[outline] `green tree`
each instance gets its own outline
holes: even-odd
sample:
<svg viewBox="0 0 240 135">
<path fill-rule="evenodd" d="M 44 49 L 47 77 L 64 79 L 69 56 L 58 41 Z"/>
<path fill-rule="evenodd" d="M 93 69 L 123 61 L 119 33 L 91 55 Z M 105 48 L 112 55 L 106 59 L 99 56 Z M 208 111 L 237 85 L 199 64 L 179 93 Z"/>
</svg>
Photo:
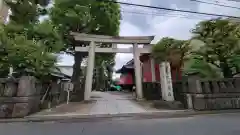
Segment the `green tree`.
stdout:
<svg viewBox="0 0 240 135">
<path fill-rule="evenodd" d="M 9 66 L 13 67 L 15 72 L 16 72 L 20 75 L 33 75 L 40 78 L 51 73 L 51 71 L 55 66 L 57 59 L 53 54 L 59 52 L 62 47 L 61 37 L 57 28 L 49 21 L 38 22 L 39 16 L 46 12 L 45 7 L 49 1 L 47 0 L 5 0 L 6 3 L 10 8 L 12 12 L 9 23 L 1 26 L 1 34 L 0 32 L 1 40 L 1 54 L 3 58 L 0 63 L 3 70 L 8 70 Z"/>
<path fill-rule="evenodd" d="M 0 55 L 2 56 L 0 62 L 1 72 L 1 76 L 6 76 L 8 72 L 8 67 L 13 67 L 15 73 L 16 72 L 17 73 L 15 77 L 18 77 L 22 75 L 32 75 L 40 79 L 45 76 L 49 75 L 55 66 L 56 60 L 57 60 L 55 56 L 50 53 L 46 52 L 45 53 L 45 48 L 43 47 L 41 42 L 37 42 L 33 40 L 29 40 L 23 35 L 17 35 L 12 38 L 8 38 L 5 32 L 1 30 L 0 37 L 0 42 L 1 40 L 0 49 Z"/>
<path fill-rule="evenodd" d="M 4 0 L 5 3 L 10 7 L 11 11 L 10 20 L 14 22 L 19 25 L 19 24 L 24 25 L 28 25 L 37 21 L 38 21 L 40 15 L 46 14 L 47 12 L 47 10 L 45 8 L 48 4 L 51 1 L 49 0 Z"/>
<path fill-rule="evenodd" d="M 221 72 L 220 70 L 210 63 L 209 63 L 203 59 L 198 56 L 191 55 L 187 61 L 185 61 L 183 71 L 184 74 L 187 75 L 191 74 L 196 73 L 200 76 L 198 77 L 205 78 L 209 78 L 207 79 L 216 78 L 220 78 L 222 77 Z"/>
<path fill-rule="evenodd" d="M 79 83 L 79 79 L 81 75 L 81 68 L 80 66 L 82 62 L 83 58 L 87 56 L 87 53 L 74 52 L 75 47 L 78 45 L 82 45 L 85 43 L 74 41 L 71 36 L 69 32 L 75 32 L 92 34 L 116 36 L 119 32 L 120 18 L 120 8 L 119 4 L 111 2 L 91 0 L 55 0 L 54 5 L 51 11 L 51 18 L 53 22 L 60 27 L 62 31 L 62 35 L 64 38 L 66 43 L 65 50 L 68 53 L 73 54 L 75 62 L 73 68 L 73 73 L 72 80 L 74 84 L 75 91 L 80 91 Z M 101 54 L 101 56 L 106 57 L 110 59 L 114 59 L 114 54 L 106 55 Z M 83 90 L 80 95 L 82 96 L 81 101 L 83 98 Z M 101 45 L 104 46 L 106 45 Z M 98 62 L 101 63 L 103 62 Z"/>
<path fill-rule="evenodd" d="M 59 33 L 58 28 L 54 26 L 52 22 L 48 20 L 41 22 L 39 22 L 39 17 L 42 15 L 47 14 L 47 11 L 46 6 L 49 4 L 50 0 L 4 0 L 5 2 L 11 10 L 10 21 L 6 26 L 5 24 L 4 30 L 10 38 L 12 38 L 17 35 L 18 37 L 18 34 L 27 36 L 27 39 L 32 40 L 41 41 L 43 45 L 45 45 L 47 51 L 52 52 L 50 51 L 57 52 L 62 48 L 62 44 L 63 44 L 61 39 L 62 37 L 57 33 Z"/>
<path fill-rule="evenodd" d="M 95 69 L 97 73 L 97 76 L 95 76 L 96 84 L 96 89 L 105 89 L 103 88 L 107 86 L 106 85 L 107 81 L 111 81 L 112 79 L 113 67 L 115 64 L 115 60 L 110 58 L 105 58 L 105 57 L 101 55 L 97 55 L 96 57 L 95 64 Z"/>
<path fill-rule="evenodd" d="M 240 50 L 239 29 L 239 24 L 230 22 L 229 20 L 215 19 L 217 20 L 212 20 L 200 22 L 193 31 L 194 36 L 193 39 L 197 39 L 201 41 L 205 44 L 202 48 L 195 52 L 193 53 L 196 55 L 202 60 L 207 62 L 215 66 L 215 67 L 220 69 L 223 74 L 224 77 L 228 78 L 233 76 L 235 71 L 236 72 L 240 72 L 238 71 L 239 65 L 235 63 L 238 58 Z"/>
<path fill-rule="evenodd" d="M 178 73 L 179 73 L 185 61 L 187 55 L 189 54 L 190 48 L 189 43 L 190 45 L 190 41 L 181 40 L 177 40 L 172 38 L 164 37 L 166 38 L 162 38 L 153 48 L 152 51 L 152 55 L 155 60 L 159 63 L 163 61 L 169 61 L 171 66 L 172 67 L 177 69 Z"/>
</svg>

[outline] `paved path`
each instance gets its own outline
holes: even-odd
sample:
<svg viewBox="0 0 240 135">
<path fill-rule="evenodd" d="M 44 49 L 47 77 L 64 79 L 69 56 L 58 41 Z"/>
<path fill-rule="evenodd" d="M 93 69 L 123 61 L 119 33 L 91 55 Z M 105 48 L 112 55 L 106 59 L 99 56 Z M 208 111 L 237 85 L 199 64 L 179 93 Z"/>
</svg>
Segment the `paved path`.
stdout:
<svg viewBox="0 0 240 135">
<path fill-rule="evenodd" d="M 136 113 L 145 112 L 148 110 L 142 106 L 141 106 L 134 101 L 134 98 L 129 94 L 128 93 L 112 92 L 105 93 L 101 92 L 94 92 L 92 98 L 92 99 L 97 101 L 92 108 L 90 112 L 90 114 L 110 114 L 129 113 Z"/>
<path fill-rule="evenodd" d="M 153 112 L 160 111 L 145 105 L 139 104 L 139 102 L 136 102 L 131 94 L 132 93 L 114 92 L 92 92 L 91 101 L 86 103 L 74 103 L 64 104 L 52 109 L 45 110 L 36 114 L 30 116 L 30 117 L 45 116 L 68 116 L 85 115 L 89 115 L 108 114 L 114 114 L 135 113 L 140 113 Z M 167 110 L 163 110 L 161 111 L 165 111 Z"/>
<path fill-rule="evenodd" d="M 215 115 L 199 116 L 183 118 L 154 119 L 141 119 L 133 120 L 129 119 L 125 120 L 117 120 L 94 122 L 68 123 L 60 123 L 56 122 L 52 123 L 48 122 L 44 123 L 10 123 L 6 124 L 2 123 L 0 125 L 0 134 L 3 135 L 240 135 L 240 129 L 239 127 L 240 123 L 240 114 L 223 114 L 221 115 Z"/>
</svg>

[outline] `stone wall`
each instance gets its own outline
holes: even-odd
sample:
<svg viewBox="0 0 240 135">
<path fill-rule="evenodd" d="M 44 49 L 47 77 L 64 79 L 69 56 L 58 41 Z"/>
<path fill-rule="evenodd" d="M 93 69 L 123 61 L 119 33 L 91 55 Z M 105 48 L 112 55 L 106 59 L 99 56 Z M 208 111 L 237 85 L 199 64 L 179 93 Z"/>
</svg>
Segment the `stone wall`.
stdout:
<svg viewBox="0 0 240 135">
<path fill-rule="evenodd" d="M 183 105 L 184 108 L 188 108 L 187 104 L 187 100 L 186 93 L 189 93 L 189 89 L 188 82 L 186 81 L 174 81 L 172 82 L 173 88 L 174 100 L 176 101 L 180 101 Z"/>
<path fill-rule="evenodd" d="M 9 118 L 22 117 L 28 115 L 28 114 L 33 112 L 38 111 L 38 104 L 40 101 L 40 91 L 39 87 L 35 87 L 37 82 L 37 81 L 34 77 L 30 77 L 26 76 L 22 77 L 18 80 L 6 79 L 0 79 L 0 118 Z"/>
<path fill-rule="evenodd" d="M 67 101 L 63 98 L 65 98 L 63 90 L 61 90 L 61 84 L 51 83 L 51 90 L 48 91 L 53 94 L 48 94 L 49 97 L 44 100 L 43 104 L 41 104 L 41 100 L 44 94 L 42 93 L 46 93 L 46 88 L 49 84 L 46 87 L 46 84 L 44 85 L 33 77 L 29 76 L 24 76 L 20 78 L 15 80 L 11 79 L 0 79 L 0 118 L 18 118 L 26 116 L 30 114 L 49 107 L 49 101 L 50 103 L 51 107 L 55 105 L 59 104 L 64 101 Z M 47 102 L 48 102 L 48 106 L 43 105 Z"/>
<path fill-rule="evenodd" d="M 192 109 L 201 111 L 202 110 L 212 110 L 235 109 L 240 109 L 240 78 L 236 78 L 224 79 L 206 80 L 197 78 L 195 79 L 184 80 L 178 81 L 173 81 L 173 87 L 174 97 L 175 101 L 179 101 L 183 104 L 184 108 Z M 153 82 L 149 83 L 143 83 L 143 94 L 145 99 L 148 100 L 160 100 L 162 99 L 161 92 L 161 86 L 159 82 Z"/>
<path fill-rule="evenodd" d="M 143 95 L 146 100 L 161 100 L 162 98 L 161 88 L 161 84 L 157 82 L 145 82 L 141 85 L 143 85 Z"/>
<path fill-rule="evenodd" d="M 196 110 L 213 110 L 234 109 L 240 109 L 240 78 L 229 78 L 231 79 L 210 80 L 200 80 L 202 79 L 196 80 L 190 80 L 187 82 L 183 81 L 181 87 L 182 91 L 177 93 L 177 96 L 182 96 L 183 100 L 182 100 L 185 105 L 189 107 L 188 108 Z M 183 85 L 186 84 L 188 85 Z"/>
</svg>

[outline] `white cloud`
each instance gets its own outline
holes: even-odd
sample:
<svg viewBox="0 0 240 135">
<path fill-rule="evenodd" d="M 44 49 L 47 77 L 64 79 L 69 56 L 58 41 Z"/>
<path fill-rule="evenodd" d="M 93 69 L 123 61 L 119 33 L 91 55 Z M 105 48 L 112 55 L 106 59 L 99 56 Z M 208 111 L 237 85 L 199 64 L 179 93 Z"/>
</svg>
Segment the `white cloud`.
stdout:
<svg viewBox="0 0 240 135">
<path fill-rule="evenodd" d="M 136 16 L 129 14 L 124 13 L 123 18 L 121 22 L 120 33 L 121 36 L 143 36 L 156 35 L 153 43 L 159 41 L 162 37 L 166 37 L 166 36 L 175 38 L 180 39 L 187 39 L 191 37 L 191 31 L 200 20 L 209 19 L 209 16 L 198 15 L 175 12 L 168 12 L 161 10 L 153 12 L 161 15 L 155 15 L 151 16 L 142 14 Z M 207 4 L 201 4 L 189 1 L 179 2 L 179 0 L 171 0 L 171 2 L 156 0 L 119 0 L 119 1 L 138 4 L 149 5 L 155 2 L 155 6 L 168 7 L 176 9 L 181 9 L 197 11 L 216 14 L 222 14 L 235 16 L 240 15 L 240 10 L 230 8 L 226 8 Z M 116 61 L 115 69 L 119 68 L 128 61 L 132 59 L 132 54 L 117 54 L 115 59 Z M 122 6 L 126 11 L 144 12 L 151 13 L 149 9 L 135 8 L 137 7 Z M 226 0 L 221 0 L 220 4 L 225 4 L 231 6 L 240 7 L 240 3 L 229 2 Z M 73 64 L 73 59 L 69 57 L 64 58 L 62 63 L 68 63 Z M 118 47 L 125 47 L 127 46 L 120 45 Z M 162 15 L 165 14 L 165 16 Z M 204 0 L 207 1 L 209 0 Z M 211 0 L 214 1 L 216 0 Z"/>
<path fill-rule="evenodd" d="M 201 3 L 203 4 L 199 4 L 198 9 L 199 11 L 207 13 L 218 14 L 222 15 L 235 16 L 239 16 L 240 14 L 240 10 L 238 9 L 231 8 L 227 7 L 219 6 L 207 4 Z M 227 0 L 222 0 L 224 1 L 220 4 L 223 5 L 236 7 L 240 7 L 240 3 L 225 1 Z"/>
<path fill-rule="evenodd" d="M 120 36 L 136 36 L 143 35 L 143 32 L 135 25 L 130 22 L 124 21 L 125 20 L 121 21 L 120 32 Z"/>
<path fill-rule="evenodd" d="M 200 20 L 194 20 L 183 18 L 175 17 L 171 18 L 163 17 L 156 17 L 150 22 L 152 22 L 152 26 L 151 29 L 154 35 L 156 35 L 154 40 L 153 43 L 155 43 L 161 39 L 161 38 L 166 37 L 170 37 L 178 39 L 189 39 L 191 36 L 190 30 L 194 28 L 195 26 L 199 21 Z"/>
<path fill-rule="evenodd" d="M 148 35 L 148 34 L 143 32 L 137 27 L 129 22 L 123 21 L 121 22 L 120 31 L 120 36 L 141 36 Z M 121 68 L 122 66 L 123 65 L 133 58 L 133 55 L 131 54 L 125 54 L 120 53 L 116 54 L 116 59 L 115 57 L 116 64 L 114 68 L 117 69 Z M 126 45 L 118 45 L 119 48 L 123 48 L 130 47 L 132 46 Z"/>
<path fill-rule="evenodd" d="M 151 4 L 151 0 L 117 0 L 120 2 L 124 2 L 136 4 L 149 5 Z"/>
<path fill-rule="evenodd" d="M 160 41 L 159 40 L 163 37 L 170 37 L 178 39 L 189 39 L 192 35 L 190 31 L 194 28 L 196 24 L 200 21 L 212 18 L 213 16 L 196 15 L 183 13 L 175 12 L 171 12 L 163 16 L 157 16 L 147 22 L 151 25 L 150 26 L 151 32 L 156 36 L 154 40 L 154 42 Z M 198 4 L 198 11 L 201 12 L 216 14 L 230 15 L 235 16 L 240 15 L 240 10 L 211 5 L 207 4 Z M 177 9 L 177 5 L 173 4 L 172 3 L 171 8 Z M 232 3 L 228 3 L 229 6 Z M 176 14 L 180 14 L 177 17 Z M 226 0 L 224 1 L 226 4 Z"/>
</svg>

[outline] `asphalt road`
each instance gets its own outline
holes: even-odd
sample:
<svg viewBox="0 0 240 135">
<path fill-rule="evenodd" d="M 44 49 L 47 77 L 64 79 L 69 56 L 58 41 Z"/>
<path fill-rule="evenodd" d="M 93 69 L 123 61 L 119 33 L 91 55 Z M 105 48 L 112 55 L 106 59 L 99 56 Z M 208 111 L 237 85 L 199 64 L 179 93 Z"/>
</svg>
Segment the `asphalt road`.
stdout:
<svg viewBox="0 0 240 135">
<path fill-rule="evenodd" d="M 106 121 L 84 122 L 66 122 L 62 123 L 58 122 L 32 123 L 12 123 L 0 124 L 0 135 L 240 135 L 240 114 L 221 114 L 217 115 L 210 115 L 189 117 L 185 118 L 151 119 L 139 119 L 135 120 L 131 119 L 116 120 Z"/>
</svg>

